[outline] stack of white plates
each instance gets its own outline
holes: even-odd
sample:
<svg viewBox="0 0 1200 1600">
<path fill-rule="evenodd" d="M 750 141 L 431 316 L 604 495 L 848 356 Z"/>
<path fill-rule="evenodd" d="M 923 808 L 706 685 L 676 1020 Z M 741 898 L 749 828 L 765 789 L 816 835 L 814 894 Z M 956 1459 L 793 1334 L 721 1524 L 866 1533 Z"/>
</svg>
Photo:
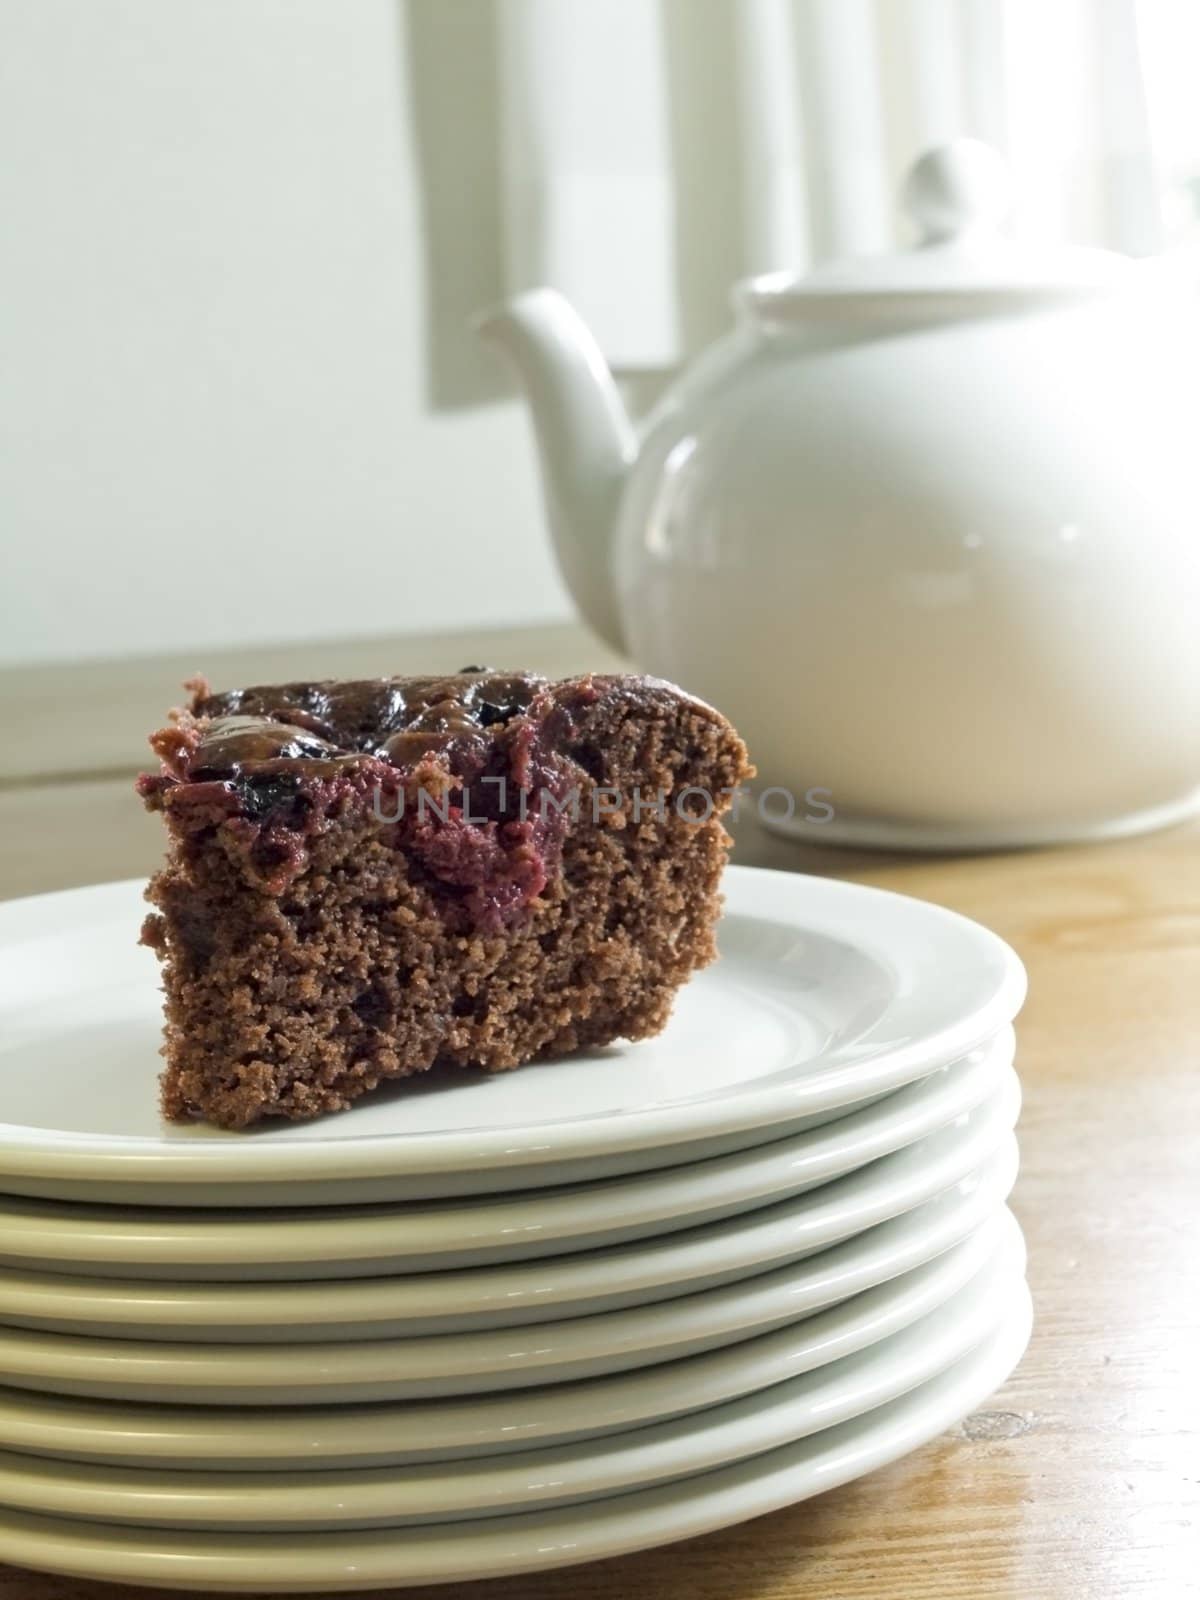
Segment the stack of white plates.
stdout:
<svg viewBox="0 0 1200 1600">
<path fill-rule="evenodd" d="M 336 1590 L 473 1578 L 577 1562 L 690 1536 L 825 1490 L 913 1449 L 981 1402 L 1015 1366 L 1030 1330 L 1022 1239 L 1005 1203 L 1017 1170 L 1013 1019 L 1025 992 L 1019 961 L 996 936 L 940 908 L 840 882 L 731 869 L 718 964 L 692 981 L 660 1039 L 493 1077 L 458 1075 L 392 1088 L 338 1118 L 240 1135 L 161 1125 L 156 1102 L 160 1005 L 153 957 L 135 945 L 141 885 L 105 886 L 0 906 L 0 1561 L 80 1575 L 203 1590 Z"/>
</svg>

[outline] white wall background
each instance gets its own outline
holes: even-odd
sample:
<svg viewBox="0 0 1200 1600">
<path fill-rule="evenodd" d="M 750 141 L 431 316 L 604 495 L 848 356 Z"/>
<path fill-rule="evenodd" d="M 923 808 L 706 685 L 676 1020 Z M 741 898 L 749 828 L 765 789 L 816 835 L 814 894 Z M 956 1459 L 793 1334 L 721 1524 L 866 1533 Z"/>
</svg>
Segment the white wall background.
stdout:
<svg viewBox="0 0 1200 1600">
<path fill-rule="evenodd" d="M 0 0 L 0 662 L 80 658 L 229 643 L 408 631 L 569 615 L 545 540 L 526 422 L 461 324 L 501 279 L 477 207 L 494 206 L 495 108 L 487 7 L 465 0 Z M 433 174 L 452 153 L 455 183 L 421 184 L 419 150 Z"/>
<path fill-rule="evenodd" d="M 1200 104 L 1193 87 L 1199 8 L 1173 0 L 743 0 L 153 0 L 0 0 L 0 664 L 212 647 L 550 619 L 571 614 L 545 542 L 528 427 L 496 364 L 467 333 L 468 315 L 523 281 L 552 280 L 578 301 L 649 399 L 667 349 L 697 350 L 727 323 L 731 278 L 891 237 L 894 182 L 921 146 L 967 130 L 1009 147 L 1030 232 L 1137 248 L 1144 204 L 1108 236 L 1150 184 L 1152 143 L 1173 240 L 1195 238 L 1200 212 Z M 869 237 L 820 236 L 824 213 L 850 213 L 867 172 Z"/>
</svg>

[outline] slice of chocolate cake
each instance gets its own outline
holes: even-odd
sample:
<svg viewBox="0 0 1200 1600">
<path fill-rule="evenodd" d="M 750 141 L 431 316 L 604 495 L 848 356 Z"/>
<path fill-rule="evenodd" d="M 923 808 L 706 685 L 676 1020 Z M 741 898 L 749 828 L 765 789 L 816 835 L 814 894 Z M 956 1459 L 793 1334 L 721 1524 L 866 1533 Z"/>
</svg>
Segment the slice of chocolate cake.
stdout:
<svg viewBox="0 0 1200 1600">
<path fill-rule="evenodd" d="M 381 1082 L 447 1063 L 501 1070 L 540 1057 L 651 1035 L 664 1027 L 676 988 L 713 957 L 719 883 L 728 841 L 720 820 L 749 771 L 743 744 L 720 714 L 661 680 L 591 675 L 558 683 L 471 667 L 454 676 L 289 684 L 215 694 L 197 680 L 191 706 L 151 739 L 162 770 L 138 781 L 147 806 L 163 813 L 170 836 L 170 858 L 146 891 L 155 907 L 142 932 L 163 962 L 166 1003 L 164 1113 L 239 1128 L 269 1116 L 305 1118 L 344 1107 Z"/>
</svg>

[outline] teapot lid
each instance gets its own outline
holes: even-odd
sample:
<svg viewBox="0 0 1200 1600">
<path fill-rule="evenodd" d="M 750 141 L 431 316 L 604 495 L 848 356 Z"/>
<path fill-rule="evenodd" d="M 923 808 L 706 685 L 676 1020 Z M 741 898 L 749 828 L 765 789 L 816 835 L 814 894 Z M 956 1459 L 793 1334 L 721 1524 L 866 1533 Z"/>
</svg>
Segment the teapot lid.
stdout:
<svg viewBox="0 0 1200 1600">
<path fill-rule="evenodd" d="M 1011 189 L 1007 165 L 993 148 L 975 139 L 962 139 L 927 152 L 912 165 L 902 189 L 902 205 L 920 233 L 920 243 L 912 249 L 833 262 L 809 274 L 773 273 L 749 279 L 736 287 L 737 298 L 757 316 L 773 323 L 872 312 L 911 314 L 914 308 L 971 311 L 1026 304 L 1064 302 L 1111 292 L 1141 281 L 1137 263 L 1127 255 L 1096 248 L 1063 246 L 1033 247 L 1004 236 L 998 229 L 1010 209 Z"/>
</svg>

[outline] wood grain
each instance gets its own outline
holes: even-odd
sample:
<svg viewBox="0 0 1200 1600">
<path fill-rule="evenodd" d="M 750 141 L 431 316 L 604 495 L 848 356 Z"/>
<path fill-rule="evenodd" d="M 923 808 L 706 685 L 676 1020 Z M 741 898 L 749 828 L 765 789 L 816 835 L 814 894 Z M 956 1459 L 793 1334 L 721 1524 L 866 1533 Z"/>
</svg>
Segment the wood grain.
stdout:
<svg viewBox="0 0 1200 1600">
<path fill-rule="evenodd" d="M 1037 1320 L 1032 1346 L 1014 1379 L 967 1423 L 893 1467 L 786 1511 L 676 1547 L 538 1577 L 407 1592 L 417 1600 L 888 1600 L 1178 1600 L 1200 1593 L 1200 1147 L 1200 827 L 1097 847 L 966 858 L 887 857 L 780 844 L 744 828 L 736 852 L 741 861 L 844 876 L 932 899 L 988 923 L 1016 946 L 1030 970 L 1030 1000 L 1018 1027 L 1020 1069 L 1026 1097 L 1020 1132 L 1024 1164 L 1014 1203 L 1027 1234 Z M 1 809 L 0 894 L 145 870 L 158 848 L 123 783 L 68 785 Z M 0 1600 L 106 1600 L 149 1594 L 0 1569 Z"/>
</svg>

